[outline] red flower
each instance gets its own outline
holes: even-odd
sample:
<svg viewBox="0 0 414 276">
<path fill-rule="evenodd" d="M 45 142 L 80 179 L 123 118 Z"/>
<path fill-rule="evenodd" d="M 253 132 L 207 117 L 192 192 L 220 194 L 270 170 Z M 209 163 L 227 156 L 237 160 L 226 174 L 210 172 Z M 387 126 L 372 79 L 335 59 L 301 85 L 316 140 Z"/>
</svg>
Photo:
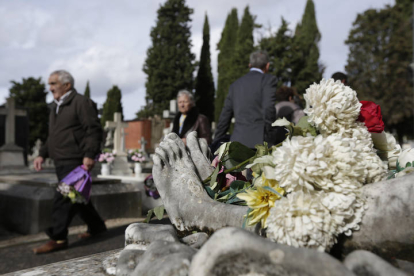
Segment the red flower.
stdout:
<svg viewBox="0 0 414 276">
<path fill-rule="evenodd" d="M 381 110 L 380 106 L 370 101 L 360 101 L 361 105 L 362 104 L 358 121 L 363 122 L 364 122 L 366 127 L 368 128 L 369 132 L 380 133 L 384 131 L 384 124 L 382 119 Z"/>
</svg>

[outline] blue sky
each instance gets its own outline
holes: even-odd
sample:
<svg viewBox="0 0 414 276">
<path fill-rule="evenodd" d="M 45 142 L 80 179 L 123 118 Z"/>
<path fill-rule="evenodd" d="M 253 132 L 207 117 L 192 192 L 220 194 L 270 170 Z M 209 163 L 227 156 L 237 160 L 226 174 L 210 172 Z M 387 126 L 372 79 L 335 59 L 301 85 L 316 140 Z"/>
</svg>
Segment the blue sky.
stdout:
<svg viewBox="0 0 414 276">
<path fill-rule="evenodd" d="M 146 76 L 142 70 L 148 48 L 151 44 L 149 35 L 151 27 L 155 26 L 157 8 L 165 1 L 151 0 L 94 0 L 82 1 L 78 0 L 66 1 L 44 0 L 0 0 L 0 105 L 8 95 L 11 80 L 19 81 L 23 78 L 40 76 L 45 83 L 50 72 L 59 69 L 69 70 L 75 78 L 75 88 L 83 94 L 87 80 L 90 81 L 92 98 L 101 106 L 105 100 L 107 91 L 114 85 L 118 85 L 123 92 L 123 103 L 125 119 L 133 119 L 136 113 L 145 103 L 145 84 Z M 227 15 L 233 7 L 237 8 L 240 20 L 246 5 L 249 5 L 252 14 L 257 16 L 256 22 L 263 25 L 262 29 L 256 30 L 254 34 L 256 42 L 261 36 L 269 36 L 269 27 L 274 33 L 281 24 L 281 15 L 290 23 L 290 28 L 294 30 L 304 11 L 306 0 L 211 0 L 207 1 L 187 0 L 187 5 L 195 10 L 192 16 L 192 50 L 198 59 L 201 50 L 204 13 L 208 14 L 210 26 L 210 44 L 213 74 L 217 79 L 217 56 L 216 45 L 219 40 Z M 320 62 L 327 66 L 323 77 L 330 77 L 333 72 L 344 70 L 349 49 L 344 43 L 357 15 L 370 8 L 379 9 L 394 4 L 394 0 L 314 0 L 318 26 L 322 36 L 320 43 Z M 52 100 L 49 94 L 48 101 Z"/>
</svg>

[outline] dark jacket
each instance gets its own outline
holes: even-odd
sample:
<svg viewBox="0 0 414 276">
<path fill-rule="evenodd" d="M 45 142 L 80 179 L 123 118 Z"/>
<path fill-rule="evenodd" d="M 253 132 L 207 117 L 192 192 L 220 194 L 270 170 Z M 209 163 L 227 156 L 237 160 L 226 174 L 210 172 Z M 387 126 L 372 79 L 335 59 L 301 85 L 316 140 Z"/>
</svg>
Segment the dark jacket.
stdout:
<svg viewBox="0 0 414 276">
<path fill-rule="evenodd" d="M 183 127 L 180 135 L 179 131 L 179 120 L 182 113 L 178 112 L 174 119 L 172 132 L 176 133 L 180 138 L 185 138 L 191 131 L 196 131 L 198 135 L 198 138 L 202 138 L 206 139 L 208 144 L 212 143 L 211 142 L 211 130 L 210 123 L 207 117 L 202 114 L 199 114 L 197 107 L 193 107 L 187 114 L 187 116 L 184 121 Z"/>
<path fill-rule="evenodd" d="M 271 130 L 271 124 L 275 121 L 276 115 L 275 109 L 276 93 L 276 88 L 277 82 L 275 77 L 271 75 L 262 73 L 255 71 L 250 71 L 249 73 L 235 81 L 230 87 L 229 92 L 224 104 L 217 126 L 215 134 L 215 141 L 223 138 L 226 134 L 229 128 L 233 115 L 235 119 L 234 129 L 230 139 L 241 143 L 253 149 L 256 144 L 261 144 L 265 141 L 273 144 L 268 134 Z"/>
<path fill-rule="evenodd" d="M 56 102 L 51 105 L 49 120 L 49 135 L 47 140 L 41 149 L 39 155 L 44 158 L 48 157 L 52 158 L 57 166 L 77 163 L 81 164 L 84 157 L 88 157 L 94 159 L 99 152 L 102 140 L 102 130 L 100 122 L 97 116 L 96 106 L 93 101 L 79 94 L 73 89 L 71 93 L 64 101 L 59 108 L 58 114 L 56 114 Z"/>
</svg>

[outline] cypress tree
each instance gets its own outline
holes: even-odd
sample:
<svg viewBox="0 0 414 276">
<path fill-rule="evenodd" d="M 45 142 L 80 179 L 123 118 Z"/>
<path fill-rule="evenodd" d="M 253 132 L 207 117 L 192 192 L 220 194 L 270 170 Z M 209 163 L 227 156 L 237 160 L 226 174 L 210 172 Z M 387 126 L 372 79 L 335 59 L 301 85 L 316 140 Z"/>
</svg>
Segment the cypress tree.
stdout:
<svg viewBox="0 0 414 276">
<path fill-rule="evenodd" d="M 253 31 L 255 26 L 254 21 L 254 17 L 250 14 L 249 10 L 249 6 L 246 6 L 244 13 L 237 36 L 237 42 L 235 48 L 235 54 L 233 58 L 231 74 L 232 78 L 232 81 L 234 81 L 248 72 L 249 68 L 248 69 L 250 55 L 254 50 Z"/>
<path fill-rule="evenodd" d="M 229 89 L 229 87 L 233 80 L 230 75 L 231 74 L 232 58 L 233 57 L 236 43 L 239 24 L 238 20 L 237 9 L 233 8 L 227 17 L 224 28 L 221 35 L 221 38 L 217 46 L 218 51 L 219 49 L 218 60 L 218 80 L 216 96 L 215 103 L 215 118 L 216 122 L 217 122 L 221 113 L 224 103 L 226 97 Z"/>
<path fill-rule="evenodd" d="M 88 79 L 86 86 L 84 94 L 85 97 L 90 99 L 90 92 L 89 81 Z"/>
<path fill-rule="evenodd" d="M 413 86 L 410 64 L 413 58 L 412 45 L 412 28 L 411 24 L 412 10 L 412 5 L 409 0 L 398 0 L 394 6 L 388 6 L 381 10 L 370 9 L 357 16 L 346 42 L 349 47 L 348 63 L 346 69 L 350 86 L 357 91 L 359 99 L 373 101 L 381 106 L 382 117 L 387 131 L 396 130 L 400 144 L 404 135 L 412 136 L 413 128 Z"/>
<path fill-rule="evenodd" d="M 201 114 L 207 116 L 210 122 L 214 121 L 214 95 L 215 91 L 213 78 L 212 74 L 210 54 L 210 43 L 209 24 L 207 15 L 206 13 L 205 20 L 203 30 L 203 43 L 201 51 L 200 59 L 199 68 L 196 80 L 195 93 L 196 104 Z"/>
<path fill-rule="evenodd" d="M 116 112 L 121 112 L 122 116 L 122 120 L 123 118 L 123 109 L 121 101 L 122 95 L 121 96 L 121 91 L 115 84 L 107 93 L 107 98 L 103 106 L 103 109 L 101 119 L 101 123 L 104 128 L 106 121 L 113 121 L 115 111 Z"/>
<path fill-rule="evenodd" d="M 292 36 L 291 31 L 288 27 L 288 23 L 287 23 L 282 16 L 282 23 L 277 32 L 269 37 L 262 38 L 259 43 L 260 49 L 264 50 L 268 53 L 270 62 L 269 73 L 276 76 L 278 80 L 278 87 L 285 85 L 286 86 L 290 86 L 291 76 L 291 71 L 292 63 L 291 65 L 292 53 Z"/>
<path fill-rule="evenodd" d="M 151 33 L 152 46 L 147 51 L 147 57 L 144 65 L 143 70 L 147 75 L 146 88 L 146 96 L 147 106 L 144 110 L 150 110 L 152 114 L 161 114 L 163 110 L 169 108 L 169 101 L 176 98 L 178 91 L 182 89 L 187 89 L 192 92 L 193 84 L 194 61 L 195 57 L 191 50 L 190 16 L 194 11 L 185 5 L 185 0 L 167 0 L 164 5 L 161 5 L 157 12 L 158 13 L 156 26 L 152 28 Z"/>
<path fill-rule="evenodd" d="M 10 97 L 14 98 L 16 106 L 27 108 L 29 114 L 28 118 L 29 122 L 29 135 L 28 139 L 30 149 L 34 146 L 36 140 L 41 139 L 44 143 L 48 134 L 48 128 L 47 124 L 49 115 L 49 110 L 46 103 L 47 92 L 44 83 L 42 83 L 41 78 L 36 79 L 32 77 L 26 78 L 28 79 L 23 78 L 22 82 L 11 81 L 12 85 L 9 91 L 10 93 Z"/>
<path fill-rule="evenodd" d="M 314 4 L 312 0 L 308 0 L 305 9 L 301 22 L 297 25 L 294 38 L 292 64 L 292 76 L 291 85 L 295 87 L 299 94 L 304 94 L 306 89 L 314 82 L 319 82 L 322 78 L 324 67 L 318 62 L 319 58 L 319 52 L 318 43 L 321 38 L 317 25 Z"/>
</svg>

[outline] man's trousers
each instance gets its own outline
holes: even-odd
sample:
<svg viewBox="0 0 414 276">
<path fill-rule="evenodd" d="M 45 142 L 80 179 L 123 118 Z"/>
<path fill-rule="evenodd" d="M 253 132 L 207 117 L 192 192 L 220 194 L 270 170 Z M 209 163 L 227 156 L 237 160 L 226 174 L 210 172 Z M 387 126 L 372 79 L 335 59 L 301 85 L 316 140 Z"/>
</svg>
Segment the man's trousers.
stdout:
<svg viewBox="0 0 414 276">
<path fill-rule="evenodd" d="M 88 232 L 92 235 L 97 234 L 106 230 L 105 224 L 95 209 L 91 201 L 86 204 L 77 203 L 73 204 L 69 198 L 56 191 L 54 197 L 52 213 L 52 226 L 46 230 L 46 234 L 53 240 L 67 240 L 68 228 L 75 215 L 78 214 L 88 227 Z M 80 164 L 76 165 L 72 165 L 56 166 L 56 172 L 59 182 L 68 174 Z"/>
</svg>

